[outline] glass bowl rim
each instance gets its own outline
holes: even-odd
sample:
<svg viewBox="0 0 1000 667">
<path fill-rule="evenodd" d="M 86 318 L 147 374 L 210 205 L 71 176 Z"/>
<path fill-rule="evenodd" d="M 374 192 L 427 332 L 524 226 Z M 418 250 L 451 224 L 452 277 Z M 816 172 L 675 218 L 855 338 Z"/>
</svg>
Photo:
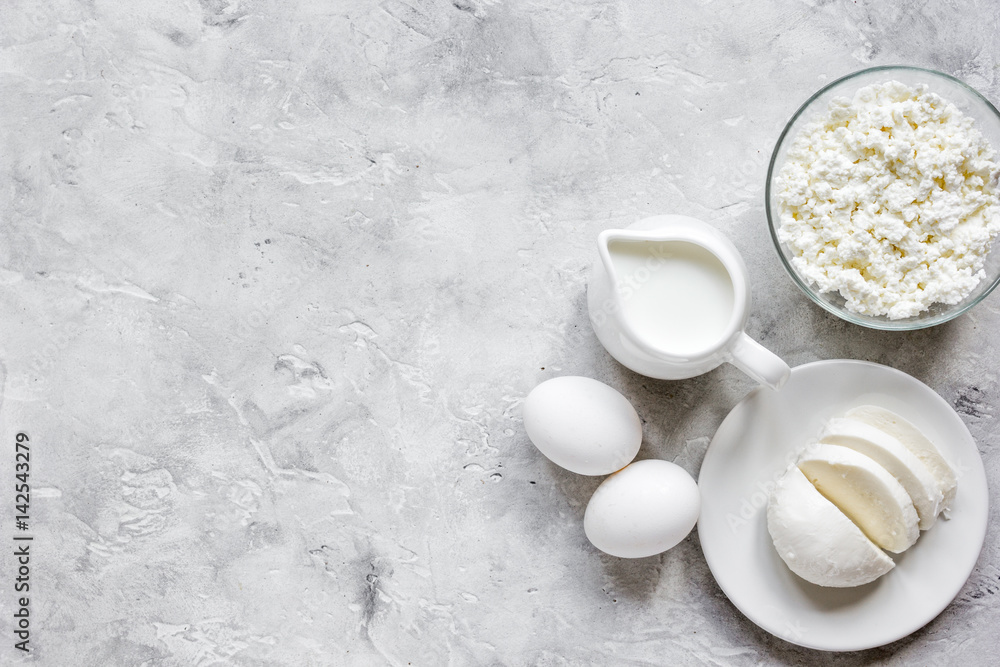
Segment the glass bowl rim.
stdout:
<svg viewBox="0 0 1000 667">
<path fill-rule="evenodd" d="M 765 191 L 765 210 L 770 236 L 779 258 L 787 273 L 801 290 L 814 302 L 825 310 L 849 322 L 873 329 L 893 331 L 913 331 L 947 322 L 966 312 L 985 298 L 1000 284 L 1000 271 L 993 279 L 992 283 L 980 294 L 960 307 L 938 315 L 927 317 L 916 316 L 892 321 L 884 316 L 875 317 L 852 313 L 845 308 L 836 306 L 822 299 L 800 276 L 785 256 L 778 238 L 775 219 L 771 205 L 771 196 L 773 175 L 779 152 L 795 123 L 816 100 L 838 85 L 862 76 L 879 72 L 907 71 L 920 73 L 940 78 L 959 85 L 980 101 L 1000 121 L 1000 111 L 979 91 L 955 76 L 932 69 L 907 65 L 881 65 L 851 72 L 824 85 L 803 102 L 786 123 L 772 151 L 766 176 Z M 993 148 L 1000 153 L 1000 147 Z"/>
</svg>

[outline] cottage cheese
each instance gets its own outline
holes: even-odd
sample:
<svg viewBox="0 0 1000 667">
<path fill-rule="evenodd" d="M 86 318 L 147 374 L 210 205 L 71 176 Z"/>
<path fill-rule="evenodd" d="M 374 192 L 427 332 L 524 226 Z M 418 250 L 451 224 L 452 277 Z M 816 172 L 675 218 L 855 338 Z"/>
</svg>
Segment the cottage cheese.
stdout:
<svg viewBox="0 0 1000 667">
<path fill-rule="evenodd" d="M 794 140 L 775 182 L 780 222 L 778 238 L 791 252 L 793 265 L 803 277 L 821 292 L 840 291 L 850 312 L 899 319 L 917 315 L 935 303 L 954 304 L 963 300 L 984 277 L 983 266 L 993 238 L 1000 232 L 1000 201 L 997 184 L 1000 172 L 990 145 L 973 126 L 973 120 L 923 85 L 913 88 L 895 81 L 860 88 L 852 99 L 834 98 L 825 113 L 810 122 Z"/>
</svg>

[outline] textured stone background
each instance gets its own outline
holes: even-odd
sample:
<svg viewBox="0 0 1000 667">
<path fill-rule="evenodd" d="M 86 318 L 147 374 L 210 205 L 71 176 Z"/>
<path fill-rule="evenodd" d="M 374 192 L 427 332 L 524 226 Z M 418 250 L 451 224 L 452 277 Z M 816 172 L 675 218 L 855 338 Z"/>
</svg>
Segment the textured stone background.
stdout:
<svg viewBox="0 0 1000 667">
<path fill-rule="evenodd" d="M 730 366 L 680 383 L 648 380 L 623 369 L 605 354 L 588 327 L 584 290 L 597 232 L 661 212 L 692 214 L 722 228 L 743 250 L 755 292 L 749 332 L 794 365 L 826 357 L 867 359 L 901 368 L 927 383 L 957 409 L 978 442 L 993 487 L 1000 482 L 997 361 L 1000 295 L 951 324 L 912 334 L 879 333 L 844 324 L 811 304 L 783 273 L 767 235 L 762 196 L 767 159 L 784 121 L 810 93 L 833 78 L 872 64 L 915 64 L 955 74 L 1000 103 L 1000 20 L 995 2 L 897 3 L 704 0 L 690 3 L 388 0 L 377 2 L 18 0 L 0 6 L 0 360 L 3 379 L 0 479 L 12 480 L 12 434 L 25 429 L 33 438 L 32 656 L 39 665 L 703 665 L 907 663 L 984 664 L 1000 651 L 1000 538 L 992 527 L 978 566 L 955 602 L 926 628 L 893 645 L 859 654 L 829 655 L 793 647 L 756 628 L 731 605 L 711 578 L 695 534 L 661 557 L 626 562 L 597 553 L 582 534 L 584 504 L 600 480 L 572 475 L 541 459 L 522 432 L 518 405 L 535 383 L 560 374 L 582 374 L 610 383 L 632 399 L 645 423 L 642 456 L 674 460 L 696 475 L 709 438 L 752 383 Z M 27 664 L 12 648 L 12 550 L 1 546 L 0 663 Z M 11 545 L 13 485 L 0 481 L 0 538 Z"/>
</svg>

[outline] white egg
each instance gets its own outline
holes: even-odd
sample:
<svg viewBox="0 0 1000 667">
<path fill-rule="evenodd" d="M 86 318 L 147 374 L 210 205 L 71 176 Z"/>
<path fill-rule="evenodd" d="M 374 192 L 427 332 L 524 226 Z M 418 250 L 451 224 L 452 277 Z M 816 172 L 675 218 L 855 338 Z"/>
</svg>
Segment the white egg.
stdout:
<svg viewBox="0 0 1000 667">
<path fill-rule="evenodd" d="M 626 558 L 640 558 L 654 555 L 670 549 L 684 539 L 696 524 L 700 510 L 700 496 L 696 482 L 684 469 L 670 462 L 661 460 L 643 460 L 635 462 L 607 478 L 596 490 L 588 504 L 584 519 L 585 534 L 595 547 L 611 555 Z"/>
<path fill-rule="evenodd" d="M 605 475 L 621 469 L 632 461 L 640 448 L 642 437 L 641 423 L 635 410 L 626 398 L 612 388 L 598 381 L 585 377 L 565 376 L 551 379 L 536 386 L 525 399 L 522 410 L 523 423 L 529 437 L 542 454 L 558 465 L 578 474 L 589 475 Z"/>
</svg>

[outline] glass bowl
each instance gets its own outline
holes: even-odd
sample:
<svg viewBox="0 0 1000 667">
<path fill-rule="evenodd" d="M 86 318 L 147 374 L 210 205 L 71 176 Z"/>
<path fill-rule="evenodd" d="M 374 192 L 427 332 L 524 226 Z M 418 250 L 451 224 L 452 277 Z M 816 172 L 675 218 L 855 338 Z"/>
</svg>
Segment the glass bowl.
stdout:
<svg viewBox="0 0 1000 667">
<path fill-rule="evenodd" d="M 784 163 L 789 148 L 803 127 L 826 109 L 829 102 L 836 97 L 852 98 L 857 90 L 868 85 L 895 80 L 910 86 L 926 83 L 929 92 L 938 94 L 974 120 L 975 127 L 986 139 L 997 153 L 993 160 L 1000 161 L 1000 112 L 978 92 L 955 77 L 937 71 L 907 66 L 883 66 L 863 70 L 833 81 L 811 96 L 795 113 L 786 125 L 777 142 L 768 167 L 765 195 L 765 206 L 771 237 L 785 268 L 795 283 L 819 306 L 847 321 L 867 327 L 886 330 L 914 330 L 939 324 L 957 317 L 984 299 L 1000 282 L 1000 238 L 996 239 L 983 268 L 986 275 L 965 299 L 954 305 L 937 303 L 916 316 L 892 320 L 885 316 L 872 316 L 848 311 L 844 299 L 838 292 L 821 293 L 798 272 L 791 260 L 793 253 L 778 239 L 777 230 L 780 225 L 778 200 L 771 185 Z"/>
</svg>

